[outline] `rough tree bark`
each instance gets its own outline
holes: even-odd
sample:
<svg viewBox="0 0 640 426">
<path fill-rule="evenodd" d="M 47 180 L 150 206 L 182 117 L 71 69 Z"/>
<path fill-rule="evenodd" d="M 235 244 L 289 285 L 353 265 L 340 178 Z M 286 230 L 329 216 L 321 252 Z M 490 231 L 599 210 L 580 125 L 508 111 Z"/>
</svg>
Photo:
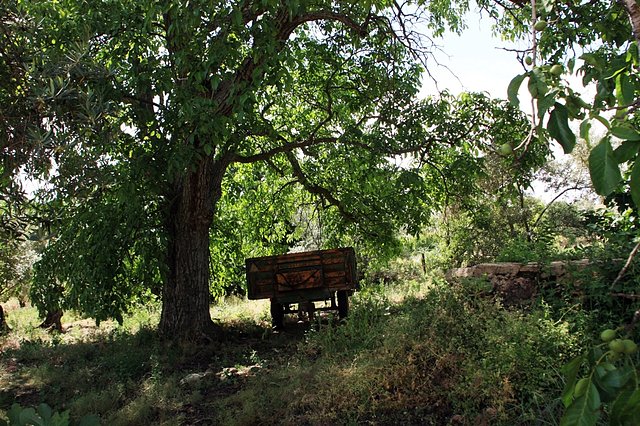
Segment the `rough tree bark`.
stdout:
<svg viewBox="0 0 640 426">
<path fill-rule="evenodd" d="M 2 305 L 0 305 L 0 335 L 4 334 L 10 331 L 12 331 L 11 330 L 6 322 L 6 318 Z"/>
<path fill-rule="evenodd" d="M 163 302 L 159 330 L 162 336 L 169 338 L 178 337 L 184 340 L 209 340 L 216 337 L 216 329 L 209 313 L 210 302 L 209 289 L 210 271 L 209 232 L 217 203 L 221 195 L 221 185 L 227 163 L 223 161 L 215 161 L 210 157 L 205 157 L 196 169 L 175 185 L 175 192 L 167 222 L 168 247 L 167 254 L 168 275 L 165 280 L 163 291 Z"/>
<path fill-rule="evenodd" d="M 639 44 L 640 42 L 640 4 L 635 0 L 619 0 L 625 9 L 629 17 L 630 23 L 632 27 L 633 38 L 634 37 Z"/>
<path fill-rule="evenodd" d="M 38 327 L 52 331 L 63 332 L 63 328 L 61 324 L 61 318 L 63 315 L 63 310 L 52 311 L 48 312 L 44 321 Z"/>
</svg>

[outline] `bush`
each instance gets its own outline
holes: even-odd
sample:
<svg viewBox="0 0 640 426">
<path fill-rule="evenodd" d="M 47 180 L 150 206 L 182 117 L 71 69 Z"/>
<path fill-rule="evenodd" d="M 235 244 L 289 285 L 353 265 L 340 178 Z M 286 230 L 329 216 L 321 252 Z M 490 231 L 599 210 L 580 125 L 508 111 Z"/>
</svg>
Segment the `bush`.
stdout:
<svg viewBox="0 0 640 426">
<path fill-rule="evenodd" d="M 610 425 L 629 426 L 637 425 L 640 418 L 640 383 L 637 376 L 640 372 L 637 351 L 637 344 L 627 336 L 617 333 L 624 329 L 620 326 L 619 330 L 605 330 L 601 335 L 603 342 L 594 346 L 588 351 L 575 358 L 563 368 L 566 378 L 566 383 L 562 396 L 562 401 L 566 409 L 562 419 L 562 424 L 567 426 L 592 425 L 604 414 L 608 419 Z M 581 378 L 578 373 L 583 366 L 587 367 Z"/>
<path fill-rule="evenodd" d="M 18 404 L 13 404 L 11 408 L 8 412 L 8 422 L 0 418 L 0 425 L 17 426 L 68 426 L 71 424 L 69 420 L 69 410 L 61 412 L 53 411 L 51 407 L 44 403 L 40 403 L 37 408 L 27 407 L 23 407 Z M 77 425 L 82 426 L 96 426 L 100 425 L 100 419 L 94 415 L 87 415 L 82 418 Z"/>
<path fill-rule="evenodd" d="M 478 298 L 464 288 L 437 284 L 421 298 L 410 296 L 399 304 L 392 303 L 387 296 L 389 287 L 383 291 L 371 289 L 354 297 L 352 314 L 344 324 L 323 326 L 311 332 L 299 349 L 300 355 L 281 368 L 275 369 L 217 407 L 216 412 L 221 413 L 220 424 L 266 423 L 277 417 L 281 424 L 318 424 L 353 423 L 396 424 L 399 418 L 406 424 L 445 424 L 455 417 L 467 424 L 489 423 L 511 425 L 542 418 L 550 419 L 560 415 L 557 395 L 562 387 L 561 366 L 577 353 L 579 344 L 566 323 L 555 321 L 545 309 L 538 309 L 528 314 L 506 310 L 496 301 Z"/>
</svg>

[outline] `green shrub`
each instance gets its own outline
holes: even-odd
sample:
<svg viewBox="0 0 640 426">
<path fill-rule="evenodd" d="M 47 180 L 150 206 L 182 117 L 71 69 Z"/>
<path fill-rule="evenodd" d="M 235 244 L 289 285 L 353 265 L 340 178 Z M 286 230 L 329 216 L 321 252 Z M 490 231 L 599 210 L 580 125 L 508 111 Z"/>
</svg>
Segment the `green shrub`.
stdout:
<svg viewBox="0 0 640 426">
<path fill-rule="evenodd" d="M 506 425 L 521 424 L 540 418 L 552 419 L 560 414 L 557 397 L 562 386 L 561 366 L 578 352 L 578 340 L 570 331 L 567 323 L 553 319 L 546 309 L 535 309 L 531 312 L 507 311 L 496 301 L 479 298 L 464 288 L 437 284 L 424 293 L 424 297 L 408 297 L 400 303 L 393 303 L 387 295 L 389 287 L 379 290 L 372 288 L 355 297 L 351 316 L 341 325 L 322 325 L 311 331 L 299 348 L 299 356 L 289 360 L 286 366 L 272 369 L 268 375 L 257 378 L 236 395 L 218 403 L 219 423 L 228 424 L 268 423 L 274 417 L 282 424 L 393 424 L 400 419 L 407 424 L 446 424 L 456 415 L 467 424 L 477 424 L 483 421 Z"/>
<path fill-rule="evenodd" d="M 518 237 L 510 239 L 504 242 L 504 245 L 496 257 L 496 261 L 501 262 L 543 262 L 552 260 L 560 256 L 553 246 L 553 234 L 544 234 L 533 240 L 529 240 L 523 237 Z"/>
<path fill-rule="evenodd" d="M 69 411 L 58 412 L 53 410 L 50 406 L 44 403 L 39 404 L 36 408 L 28 407 L 23 407 L 16 403 L 12 405 L 11 409 L 7 412 L 8 420 L 0 419 L 0 425 L 15 426 L 68 426 L 71 424 L 69 418 Z M 100 425 L 100 419 L 94 415 L 87 415 L 82 418 L 77 425 L 82 426 L 96 426 Z"/>
</svg>

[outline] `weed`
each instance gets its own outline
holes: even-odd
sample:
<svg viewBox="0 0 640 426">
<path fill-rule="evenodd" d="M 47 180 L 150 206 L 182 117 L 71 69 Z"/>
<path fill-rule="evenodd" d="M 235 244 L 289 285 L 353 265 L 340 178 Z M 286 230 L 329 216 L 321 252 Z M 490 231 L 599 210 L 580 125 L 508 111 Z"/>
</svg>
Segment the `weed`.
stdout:
<svg viewBox="0 0 640 426">
<path fill-rule="evenodd" d="M 530 419 L 557 416 L 557 409 L 553 408 L 554 392 L 561 387 L 561 365 L 575 353 L 577 345 L 566 324 L 556 322 L 542 309 L 529 314 L 505 310 L 493 301 L 480 299 L 462 287 L 450 288 L 443 284 L 427 283 L 428 290 L 408 292 L 400 303 L 391 302 L 384 288 L 370 288 L 354 298 L 352 314 L 344 324 L 324 324 L 310 331 L 299 345 L 298 356 L 290 359 L 287 365 L 271 369 L 268 374 L 256 377 L 237 394 L 217 402 L 214 411 L 221 414 L 217 421 L 226 424 L 259 424 L 277 418 L 281 424 L 398 424 L 445 424 L 455 417 L 469 424 L 488 422 L 492 424 L 522 424 Z"/>
<path fill-rule="evenodd" d="M 576 318 L 577 307 L 564 309 L 546 304 L 529 307 L 527 312 L 504 308 L 496 301 L 486 297 L 479 281 L 476 286 L 449 286 L 438 278 L 414 280 L 406 284 L 366 285 L 352 299 L 350 316 L 342 322 L 327 314 L 311 325 L 293 324 L 284 332 L 272 333 L 268 319 L 268 303 L 230 299 L 213 309 L 213 315 L 225 330 L 225 340 L 210 346 L 171 346 L 159 340 L 150 325 L 158 316 L 155 308 L 133 313 L 121 326 L 105 322 L 98 328 L 75 318 L 71 330 L 54 338 L 35 329 L 31 338 L 17 336 L 33 322 L 25 321 L 6 338 L 16 343 L 0 351 L 1 375 L 0 410 L 8 410 L 14 394 L 23 405 L 35 405 L 44 401 L 68 412 L 72 422 L 91 412 L 99 415 L 107 425 L 183 424 L 197 423 L 235 425 L 278 424 L 446 424 L 453 420 L 469 424 L 524 424 L 539 420 L 552 424 L 562 411 L 557 398 L 562 387 L 561 366 L 578 352 L 585 335 L 567 320 Z"/>
</svg>

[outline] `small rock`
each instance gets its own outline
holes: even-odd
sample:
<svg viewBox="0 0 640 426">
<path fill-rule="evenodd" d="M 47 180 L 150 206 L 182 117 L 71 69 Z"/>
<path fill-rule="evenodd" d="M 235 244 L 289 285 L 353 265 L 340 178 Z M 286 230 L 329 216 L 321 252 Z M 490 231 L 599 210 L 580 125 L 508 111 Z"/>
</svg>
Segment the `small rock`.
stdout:
<svg viewBox="0 0 640 426">
<path fill-rule="evenodd" d="M 192 373 L 184 377 L 180 382 L 181 385 L 188 385 L 192 386 L 197 384 L 198 383 L 207 376 L 210 375 L 206 372 L 203 372 L 199 373 Z"/>
<path fill-rule="evenodd" d="M 451 424 L 460 424 L 464 423 L 464 418 L 462 415 L 456 414 L 457 415 L 452 416 L 451 421 L 450 419 Z"/>
</svg>

